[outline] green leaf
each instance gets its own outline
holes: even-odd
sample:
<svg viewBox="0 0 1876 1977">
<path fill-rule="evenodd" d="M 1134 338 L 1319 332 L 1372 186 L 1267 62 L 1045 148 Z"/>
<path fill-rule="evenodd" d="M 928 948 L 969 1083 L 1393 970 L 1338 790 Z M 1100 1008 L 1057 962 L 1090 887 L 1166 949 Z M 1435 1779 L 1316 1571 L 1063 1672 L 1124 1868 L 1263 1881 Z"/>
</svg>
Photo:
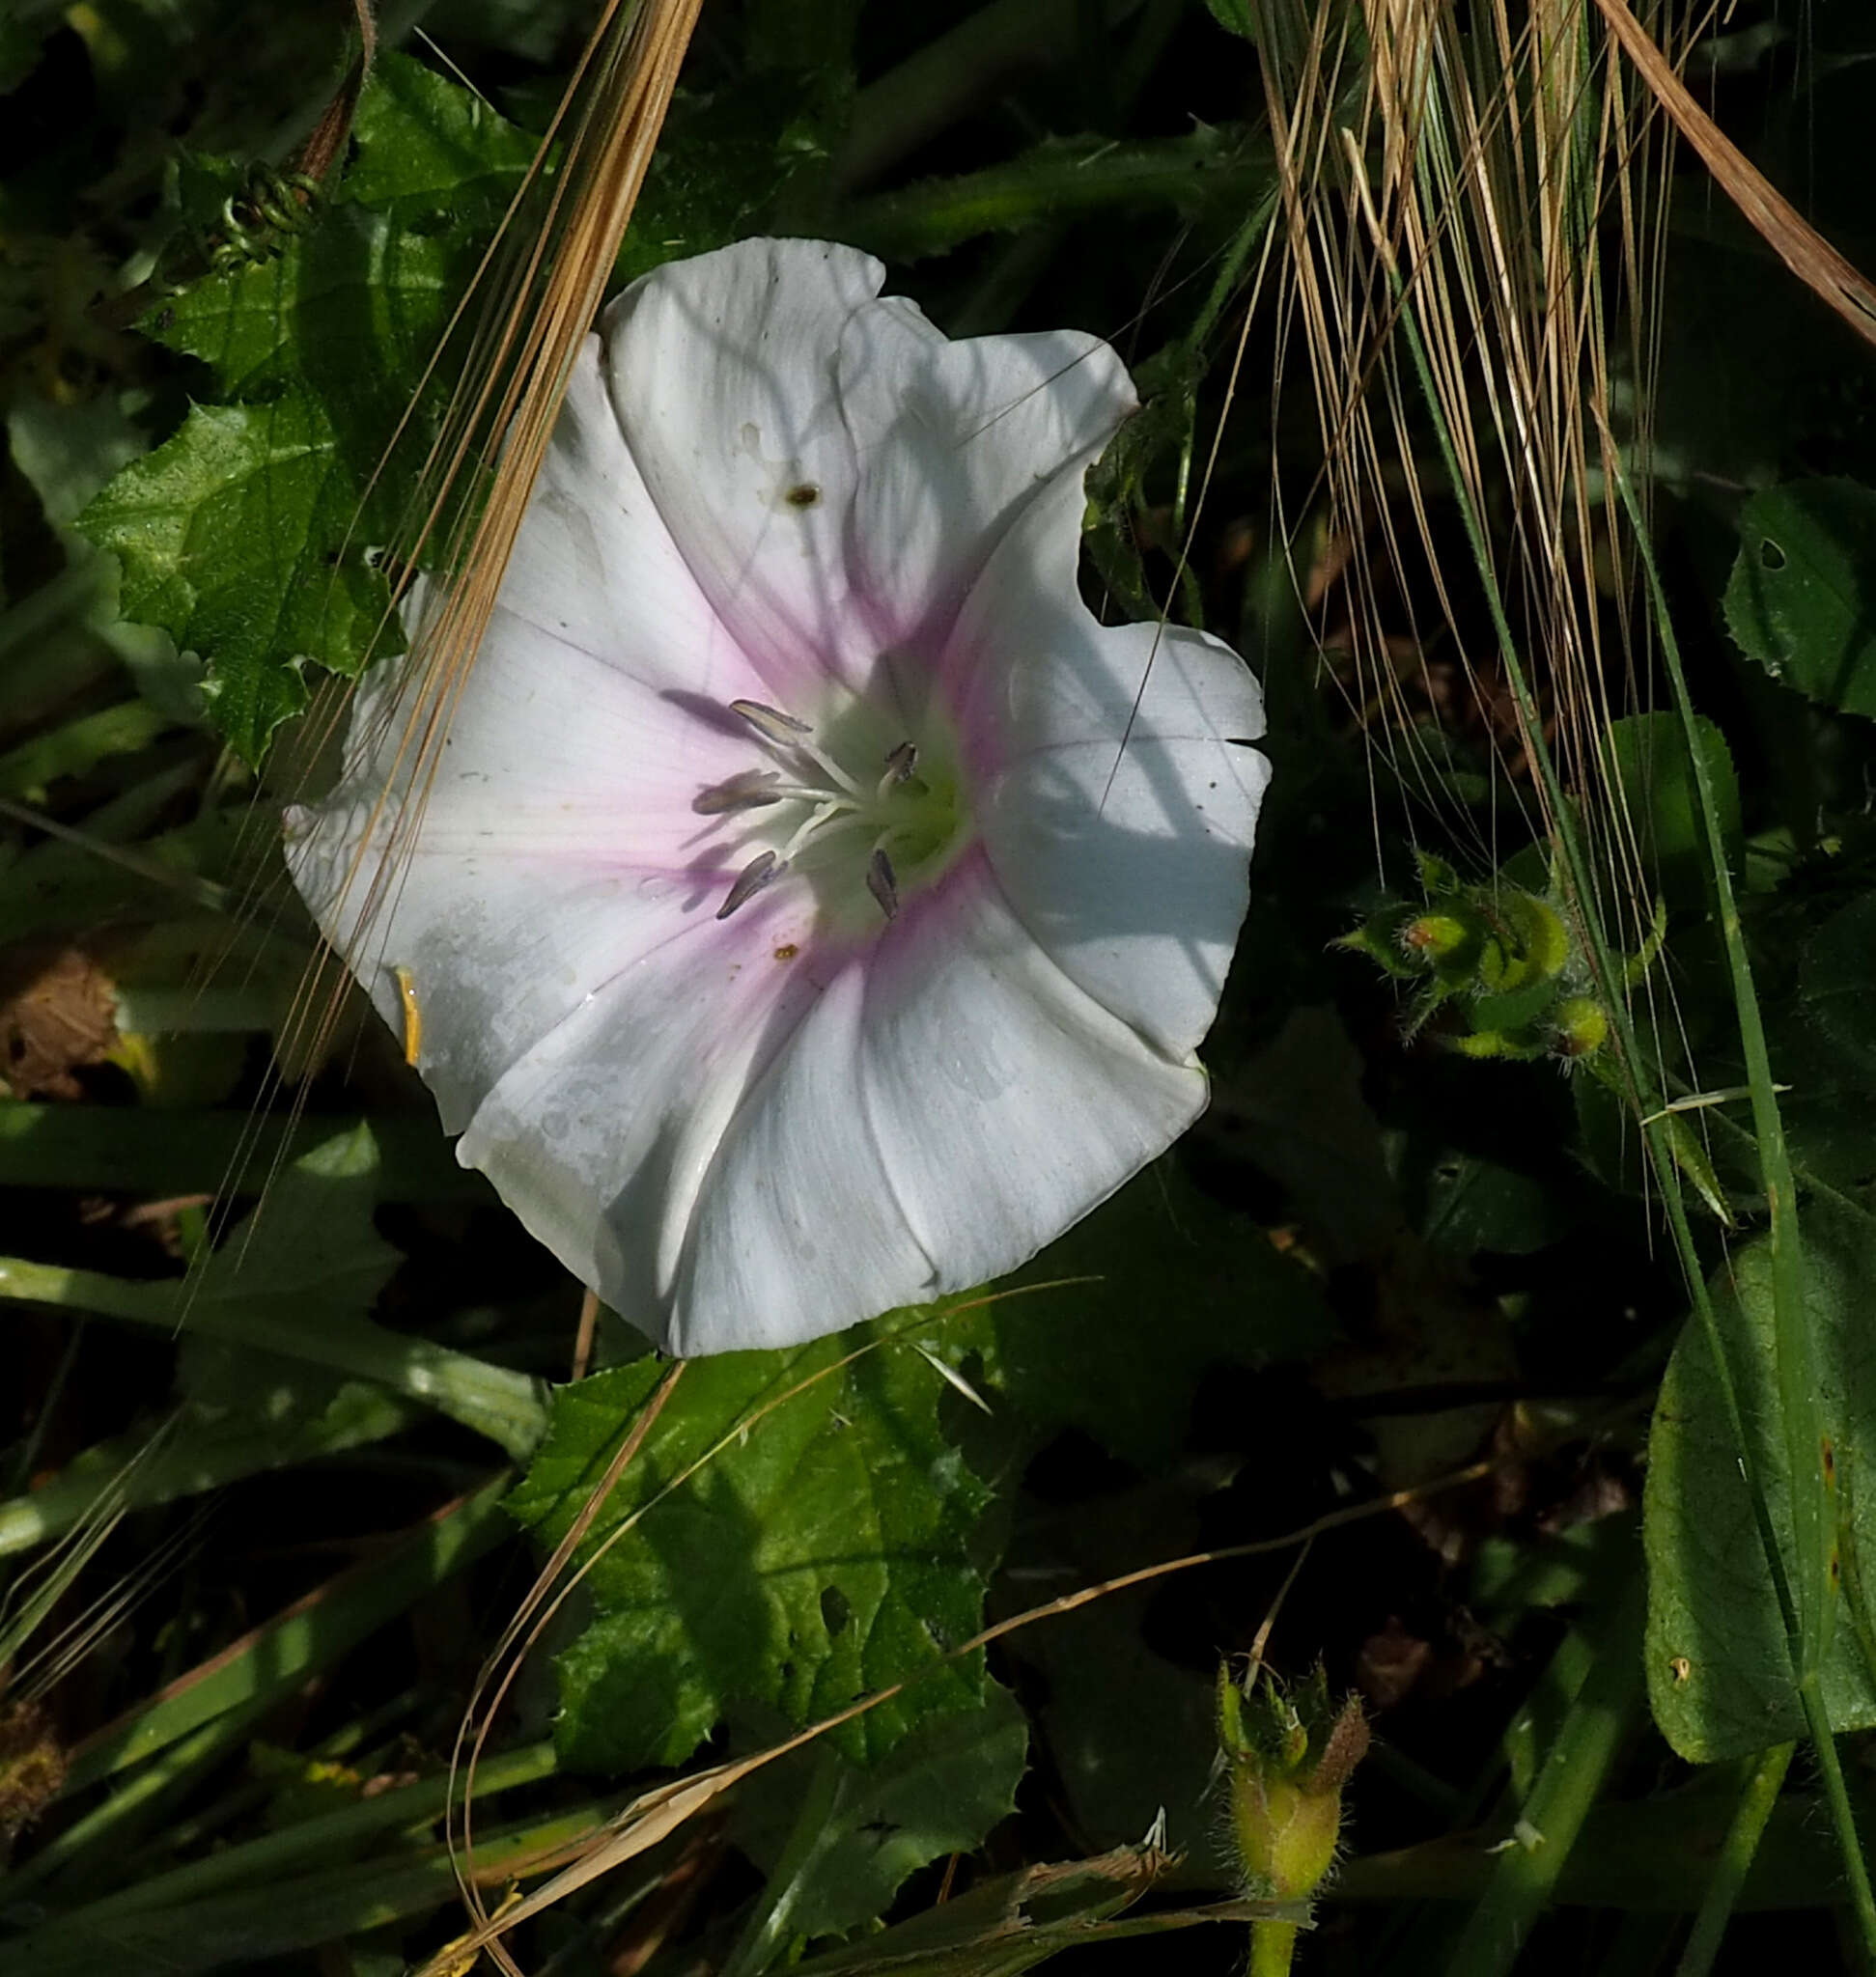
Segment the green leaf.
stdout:
<svg viewBox="0 0 1876 1977">
<path fill-rule="evenodd" d="M 267 260 L 207 277 L 153 313 L 145 326 L 159 342 L 211 365 L 220 390 L 236 400 L 271 400 L 297 386 L 319 397 L 329 419 L 362 442 L 363 456 L 351 462 L 361 487 L 402 414 L 441 335 L 467 275 L 462 244 L 415 233 L 400 218 L 355 207 L 338 207 L 311 232 Z"/>
<path fill-rule="evenodd" d="M 1876 718 L 1876 492 L 1844 479 L 1797 481 L 1757 493 L 1746 502 L 1737 520 L 1742 545 L 1723 598 L 1725 619 L 1734 638 L 1748 655 L 1815 702 Z"/>
<path fill-rule="evenodd" d="M 1183 1440 L 1193 1394 L 1207 1371 L 1220 1364 L 1261 1366 L 1301 1356 L 1328 1343 L 1336 1331 L 1315 1278 L 1275 1251 L 1267 1233 L 1250 1217 L 1220 1205 L 1188 1179 L 1176 1158 L 1150 1168 L 1009 1280 L 1010 1286 L 1048 1286 L 1084 1274 L 1096 1281 L 1044 1289 L 990 1306 L 983 1378 L 1031 1422 L 1046 1429 L 1075 1425 L 1143 1468 L 1168 1461 Z"/>
<path fill-rule="evenodd" d="M 388 51 L 378 56 L 352 129 L 358 156 L 346 174 L 340 198 L 385 210 L 406 226 L 440 212 L 468 222 L 496 219 L 515 194 L 536 150 L 536 139 L 499 116 L 483 97 L 452 83 L 410 57 Z"/>
<path fill-rule="evenodd" d="M 957 1402 L 941 1374 L 909 1342 L 888 1343 L 839 1368 L 855 1346 L 910 1329 L 936 1343 L 944 1329 L 928 1314 L 904 1316 L 797 1350 L 728 1354 L 689 1363 L 674 1395 L 598 1518 L 581 1556 L 641 1508 L 644 1518 L 600 1560 L 586 1581 L 597 1617 L 559 1661 L 561 1747 L 570 1765 L 611 1771 L 684 1761 L 734 1704 L 766 1704 L 801 1725 L 935 1664 L 980 1625 L 983 1585 L 969 1544 L 989 1493 L 940 1428 L 939 1401 Z M 563 1535 L 664 1368 L 649 1358 L 567 1388 L 556 1397 L 549 1436 L 510 1506 L 550 1545 Z M 978 1706 L 986 1689 L 980 1655 L 950 1664 L 834 1735 L 842 1751 L 864 1762 L 880 1758 L 930 1712 Z M 654 1503 L 678 1472 L 730 1436 L 695 1477 Z"/>
<path fill-rule="evenodd" d="M 369 1128 L 362 1123 L 324 1141 L 285 1169 L 246 1226 L 218 1247 L 193 1277 L 190 1308 L 228 1303 L 264 1303 L 271 1316 L 317 1324 L 366 1317 L 402 1257 L 378 1235 L 373 1218 L 378 1197 L 378 1151 Z M 241 1393 L 198 1382 L 197 1395 L 209 1405 L 242 1406 Z"/>
<path fill-rule="evenodd" d="M 1208 9 L 1216 20 L 1228 31 L 1248 40 L 1256 40 L 1255 27 L 1248 0 L 1206 0 Z"/>
<path fill-rule="evenodd" d="M 125 468 L 82 513 L 78 524 L 94 543 L 121 557 L 125 614 L 166 629 L 180 646 L 205 653 L 211 668 L 207 689 L 217 726 L 248 762 L 258 762 L 275 726 L 303 708 L 308 694 L 299 664 L 307 657 L 341 673 L 355 673 L 375 633 L 381 653 L 401 651 L 384 579 L 365 563 L 362 549 L 339 553 L 355 513 L 355 485 L 332 427 L 318 402 L 296 392 L 273 404 L 249 406 L 197 405 L 168 443 Z"/>
<path fill-rule="evenodd" d="M 1690 1323 L 1678 1343 L 1657 1400 L 1644 1503 L 1644 1528 L 1649 1573 L 1647 1676 L 1656 1721 L 1680 1756 L 1705 1764 L 1746 1755 L 1805 1734 L 1778 1607 L 1703 1331 Z M 1876 1724 L 1876 1583 L 1863 1560 L 1876 1567 L 1876 1475 L 1860 1465 L 1861 1453 L 1876 1447 L 1876 1329 L 1869 1324 L 1867 1287 L 1876 1271 L 1876 1224 L 1817 1198 L 1805 1209 L 1806 1262 L 1821 1416 L 1837 1425 L 1838 1548 L 1844 1571 L 1837 1622 L 1822 1674 L 1823 1695 L 1834 1729 L 1841 1732 Z M 1763 1378 L 1773 1363 L 1773 1293 L 1769 1245 L 1762 1240 L 1736 1252 L 1714 1288 L 1719 1323 L 1729 1341 L 1729 1360 L 1750 1381 L 1739 1397 L 1751 1438 L 1750 1457 L 1784 1548 L 1792 1544 L 1789 1479 L 1778 1393 Z"/>
<path fill-rule="evenodd" d="M 1678 713 L 1659 712 L 1625 716 L 1609 723 L 1606 741 L 1610 781 L 1638 844 L 1651 885 L 1672 906 L 1698 904 L 1711 894 L 1706 836 L 1685 731 Z M 1711 720 L 1696 718 L 1701 751 L 1713 781 L 1730 865 L 1737 869 L 1743 836 L 1738 785 L 1726 740 Z"/>
<path fill-rule="evenodd" d="M 154 310 L 143 327 L 164 345 L 209 363 L 231 405 L 200 404 L 161 449 L 119 472 L 83 513 L 79 527 L 123 561 L 125 614 L 161 628 L 207 659 L 210 711 L 225 738 L 251 763 L 259 761 L 275 727 L 306 705 L 305 662 L 346 675 L 403 649 L 385 585 L 368 559 L 400 519 L 401 474 L 379 472 L 395 434 L 402 461 L 422 459 L 454 382 L 456 354 L 431 368 L 489 237 L 519 183 L 535 144 L 471 94 L 391 53 L 378 63 L 354 125 L 357 155 L 335 200 L 302 230 L 275 234 L 253 259 L 205 276 Z M 211 160 L 190 160 L 188 179 L 215 191 L 222 182 Z"/>
<path fill-rule="evenodd" d="M 856 1928 L 882 1913 L 910 1874 L 946 1853 L 974 1852 L 1014 1806 L 1015 1793 L 1026 1768 L 1027 1720 L 1008 1691 L 992 1683 L 979 1709 L 925 1719 L 880 1765 L 860 1769 L 833 1752 L 810 1748 L 758 1772 L 738 1792 L 732 1837 L 771 1879 L 769 1934 L 814 1937 Z M 800 1832 L 800 1811 L 811 1802 L 817 1815 L 812 1833 Z M 771 1885 L 778 1867 L 787 1874 L 785 1885 Z"/>
<path fill-rule="evenodd" d="M 1876 1077 L 1876 892 L 1851 902 L 1811 933 L 1801 951 L 1799 1001 L 1807 1017 L 1863 1081 Z"/>
</svg>

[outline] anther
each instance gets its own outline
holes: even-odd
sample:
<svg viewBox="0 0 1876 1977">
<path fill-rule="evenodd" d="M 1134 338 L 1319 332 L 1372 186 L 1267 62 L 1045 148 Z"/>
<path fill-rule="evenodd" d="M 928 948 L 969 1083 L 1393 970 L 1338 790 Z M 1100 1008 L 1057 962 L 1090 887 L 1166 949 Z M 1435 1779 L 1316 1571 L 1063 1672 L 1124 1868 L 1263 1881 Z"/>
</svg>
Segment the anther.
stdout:
<svg viewBox="0 0 1876 1977">
<path fill-rule="evenodd" d="M 774 771 L 752 769 L 739 772 L 714 785 L 704 787 L 693 799 L 691 807 L 697 815 L 714 816 L 771 805 L 782 800 L 785 794 Z"/>
<path fill-rule="evenodd" d="M 746 699 L 738 699 L 729 703 L 730 709 L 768 739 L 782 745 L 793 744 L 797 737 L 812 734 L 811 725 L 766 704 Z"/>
<path fill-rule="evenodd" d="M 896 917 L 899 907 L 895 877 L 889 860 L 883 849 L 876 849 L 869 862 L 866 877 L 868 889 L 889 922 Z"/>
<path fill-rule="evenodd" d="M 739 875 L 714 917 L 719 921 L 727 919 L 772 882 L 787 868 L 773 850 L 765 850 L 747 864 Z"/>
</svg>

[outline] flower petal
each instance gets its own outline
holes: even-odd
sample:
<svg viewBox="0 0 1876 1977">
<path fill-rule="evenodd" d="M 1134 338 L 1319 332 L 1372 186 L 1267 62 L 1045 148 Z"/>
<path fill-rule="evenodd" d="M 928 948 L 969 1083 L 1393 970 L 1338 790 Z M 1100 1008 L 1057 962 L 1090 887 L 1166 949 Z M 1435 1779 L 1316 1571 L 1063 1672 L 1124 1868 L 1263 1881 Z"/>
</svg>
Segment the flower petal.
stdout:
<svg viewBox="0 0 1876 1977">
<path fill-rule="evenodd" d="M 955 681 L 966 744 L 981 774 L 1039 750 L 1077 743 L 1106 742 L 1118 762 L 1123 738 L 1253 740 L 1265 732 L 1262 691 L 1241 659 L 1222 642 L 1180 627 L 1147 625 L 1101 626 L 1082 603 L 1076 583 L 1083 497 L 1078 482 L 1062 476 L 1024 510 L 996 546 L 953 629 L 943 663 Z"/>
<path fill-rule="evenodd" d="M 1253 749 L 1209 740 L 1165 740 L 1132 738 L 1123 752 L 1110 742 L 1081 743 L 1029 754 L 1006 772 L 980 797 L 979 820 L 990 859 L 1017 914 L 1039 944 L 1076 984 L 1174 1061 L 1188 1059 L 1212 1023 L 1248 901 L 1248 867 L 1257 812 L 1270 773 L 1268 759 Z"/>
<path fill-rule="evenodd" d="M 763 690 L 762 681 L 717 618 L 647 491 L 602 376 L 602 339 L 592 335 L 578 352 L 565 404 L 503 579 L 500 606 L 521 620 L 651 684 L 724 701 Z"/>
<path fill-rule="evenodd" d="M 848 555 L 882 645 L 904 644 L 935 654 L 993 546 L 1042 484 L 1061 472 L 1078 477 L 1138 403 L 1124 368 L 1110 348 L 1085 332 L 1066 331 L 952 341 L 934 328 L 911 301 L 891 297 L 854 311 L 841 342 L 838 368 L 841 403 L 860 470 Z"/>
<path fill-rule="evenodd" d="M 1006 905 L 985 860 L 949 876 L 942 897 L 901 917 L 871 957 L 858 1044 L 867 1115 L 883 1168 L 872 1199 L 901 1203 L 920 1244 L 938 1263 L 937 1279 L 920 1296 L 963 1289 L 1012 1270 L 1106 1197 L 1173 1141 L 1204 1108 L 1208 1085 L 1197 1065 L 1170 1063 L 1072 983 L 1042 951 Z M 865 1204 L 832 1201 L 826 1211 L 826 1225 L 845 1230 Z"/>
<path fill-rule="evenodd" d="M 288 866 L 318 922 L 395 1028 L 402 1016 L 395 969 L 405 970 L 423 1017 L 420 1068 L 436 1095 L 445 1130 L 460 1131 L 493 1083 L 589 993 L 651 950 L 715 911 L 735 857 L 734 842 L 690 808 L 697 792 L 747 764 L 748 745 L 732 730 L 500 610 L 457 701 L 432 777 L 418 766 L 415 740 L 447 689 L 394 665 L 372 673 L 354 697 L 345 777 L 330 798 L 288 817 Z M 412 794 L 412 777 L 428 781 L 421 802 Z"/>
<path fill-rule="evenodd" d="M 513 1211 L 572 1271 L 650 1336 L 693 1349 L 672 1325 L 672 1287 L 685 1267 L 698 1194 L 710 1178 L 720 1144 L 764 1073 L 817 1006 L 824 984 L 778 954 L 788 947 L 790 902 L 769 895 L 727 923 L 707 922 L 647 956 L 588 998 L 517 1064 L 487 1097 L 459 1146 L 459 1157 L 488 1174 Z M 761 1342 L 762 1312 L 731 1308 L 707 1313 L 702 1350 Z M 787 1255 L 765 1254 L 756 1261 L 771 1279 L 793 1278 L 795 1267 Z"/>
<path fill-rule="evenodd" d="M 857 958 L 844 966 L 742 1103 L 716 1151 L 697 1202 L 686 1258 L 671 1298 L 670 1350 L 687 1354 L 799 1343 L 931 1295 L 937 1279 L 931 1258 L 910 1231 L 872 1134 L 861 1088 L 860 1029 L 871 961 Z"/>
<path fill-rule="evenodd" d="M 602 318 L 605 379 L 644 482 L 706 598 L 770 685 L 769 698 L 790 710 L 812 710 L 830 672 L 859 687 L 877 652 L 855 615 L 843 548 L 856 481 L 852 444 L 839 413 L 833 360 L 849 317 L 877 294 L 884 275 L 880 264 L 851 248 L 802 239 L 756 239 L 653 270 L 624 292 Z"/>
</svg>

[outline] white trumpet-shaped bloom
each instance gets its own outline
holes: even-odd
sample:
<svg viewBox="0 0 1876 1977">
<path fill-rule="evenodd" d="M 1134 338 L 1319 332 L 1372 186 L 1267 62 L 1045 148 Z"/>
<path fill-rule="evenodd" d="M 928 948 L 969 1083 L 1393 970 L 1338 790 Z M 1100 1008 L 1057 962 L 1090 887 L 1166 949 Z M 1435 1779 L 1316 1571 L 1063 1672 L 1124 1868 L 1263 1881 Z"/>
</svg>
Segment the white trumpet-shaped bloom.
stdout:
<svg viewBox="0 0 1876 1977">
<path fill-rule="evenodd" d="M 1177 627 L 1099 625 L 1077 592 L 1084 472 L 1136 402 L 1114 352 L 1076 331 L 949 342 L 855 250 L 806 240 L 756 240 L 655 271 L 620 296 L 586 346 L 487 635 L 460 694 L 393 665 L 357 695 L 337 788 L 287 821 L 290 868 L 322 929 L 394 1024 L 412 996 L 422 1015 L 418 1062 L 464 1164 L 483 1170 L 529 1230 L 609 1303 L 681 1354 L 796 1342 L 1010 1270 L 1109 1194 L 1190 1126 L 1207 1099 L 1195 1049 L 1210 1024 L 1247 901 L 1247 858 L 1267 771 L 1258 686 L 1227 647 Z M 419 809 L 410 787 L 415 730 L 433 715 L 448 725 Z"/>
</svg>

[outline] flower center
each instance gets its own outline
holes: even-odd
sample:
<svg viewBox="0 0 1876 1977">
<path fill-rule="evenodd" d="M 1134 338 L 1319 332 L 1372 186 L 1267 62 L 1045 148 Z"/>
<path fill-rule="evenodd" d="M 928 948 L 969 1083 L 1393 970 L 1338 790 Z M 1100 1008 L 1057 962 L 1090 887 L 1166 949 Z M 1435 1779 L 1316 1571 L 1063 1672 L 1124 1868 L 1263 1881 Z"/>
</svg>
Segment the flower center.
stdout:
<svg viewBox="0 0 1876 1977">
<path fill-rule="evenodd" d="M 917 738 L 900 735 L 876 709 L 857 698 L 832 719 L 816 726 L 760 702 L 740 699 L 729 704 L 762 750 L 761 764 L 700 790 L 691 806 L 699 815 L 738 819 L 752 855 L 742 865 L 715 917 L 727 918 L 777 880 L 792 874 L 810 882 L 826 916 L 849 923 L 893 919 L 905 898 L 941 876 L 965 842 L 966 803 L 955 743 L 941 721 L 928 713 Z"/>
</svg>

